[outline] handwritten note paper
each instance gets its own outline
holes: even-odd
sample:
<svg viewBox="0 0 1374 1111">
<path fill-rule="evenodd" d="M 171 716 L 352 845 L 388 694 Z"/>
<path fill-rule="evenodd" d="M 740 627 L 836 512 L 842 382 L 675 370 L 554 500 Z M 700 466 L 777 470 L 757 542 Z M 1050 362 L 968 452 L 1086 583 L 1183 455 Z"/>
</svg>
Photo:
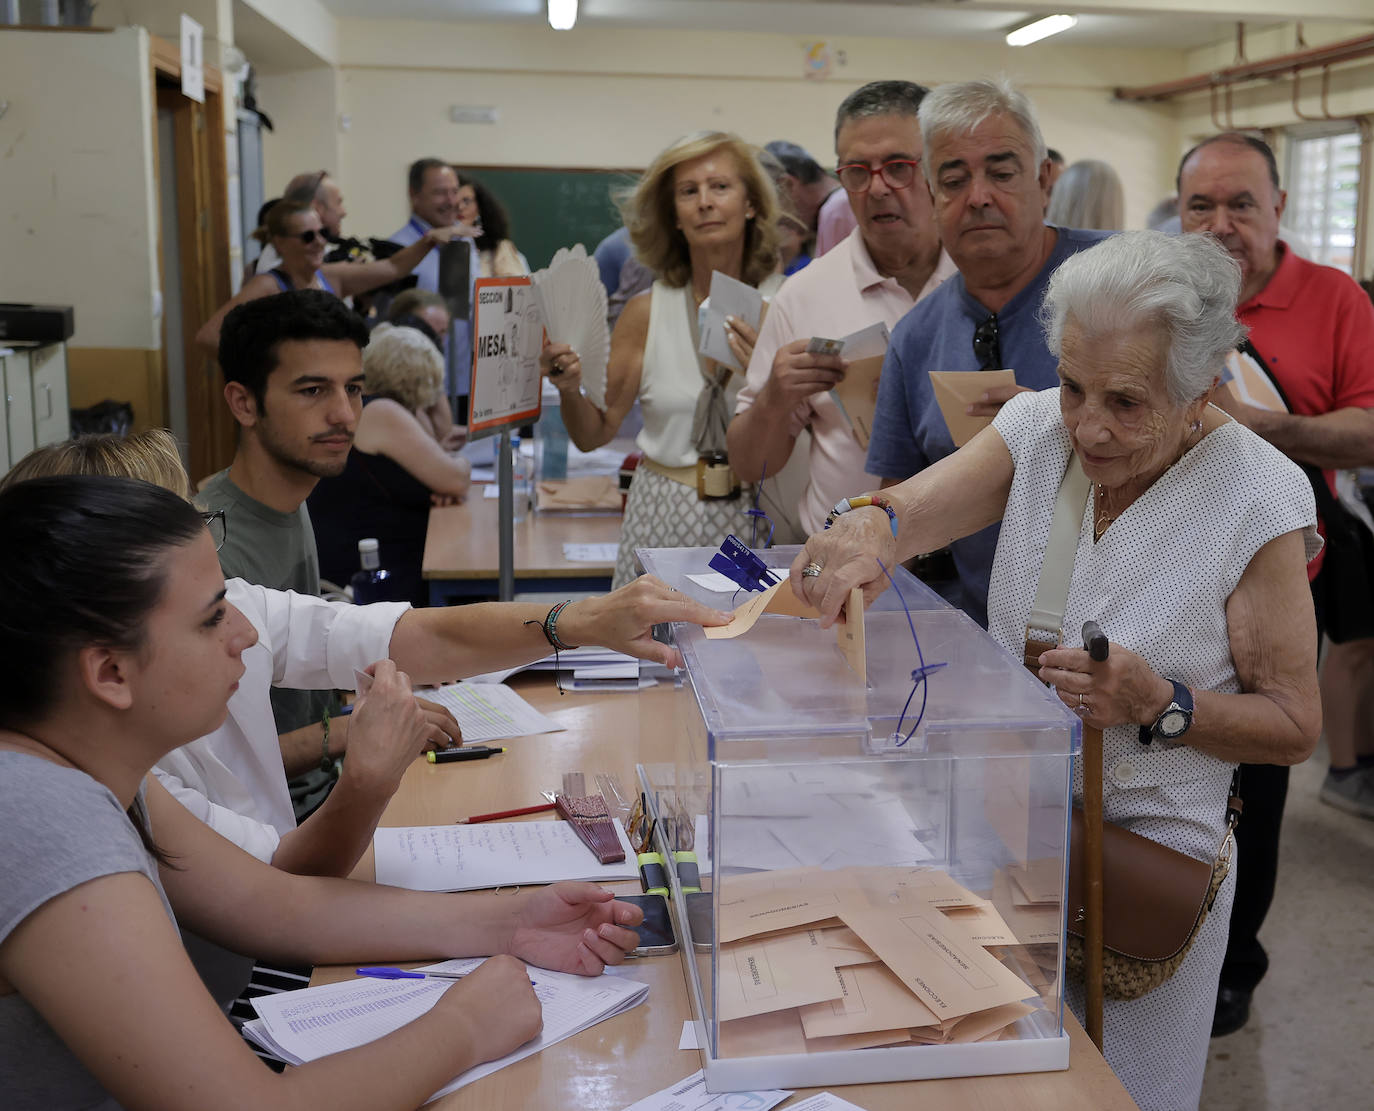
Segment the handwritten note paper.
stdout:
<svg viewBox="0 0 1374 1111">
<path fill-rule="evenodd" d="M 619 822 L 613 823 L 626 855 L 625 861 L 602 866 L 580 841 L 567 822 L 484 823 L 476 825 L 378 828 L 374 836 L 377 883 L 423 891 L 461 891 L 510 885 L 551 883 L 561 880 L 589 880 L 604 881 L 634 878 L 637 874 L 634 853 Z"/>
</svg>

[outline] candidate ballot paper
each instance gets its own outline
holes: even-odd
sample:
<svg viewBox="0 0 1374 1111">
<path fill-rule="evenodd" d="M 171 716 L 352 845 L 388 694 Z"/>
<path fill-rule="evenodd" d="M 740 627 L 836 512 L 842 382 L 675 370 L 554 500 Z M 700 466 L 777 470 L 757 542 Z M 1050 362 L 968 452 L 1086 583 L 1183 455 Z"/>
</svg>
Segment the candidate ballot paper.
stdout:
<svg viewBox="0 0 1374 1111">
<path fill-rule="evenodd" d="M 361 978 L 332 984 L 259 997 L 252 1001 L 258 1017 L 244 1025 L 244 1033 L 255 1043 L 295 1065 L 373 1042 L 424 1015 L 453 983 L 445 980 L 386 980 Z M 527 966 L 542 1008 L 543 1026 L 540 1035 L 509 1054 L 460 1074 L 431 1097 L 436 1099 L 645 1001 L 649 985 L 617 975 L 586 977 Z M 424 971 L 467 973 L 478 967 L 485 958 L 450 960 L 423 967 Z"/>
<path fill-rule="evenodd" d="M 635 853 L 619 820 L 612 823 L 626 856 L 622 862 L 602 865 L 581 841 L 568 821 L 540 821 L 416 827 L 380 827 L 374 834 L 376 883 L 424 891 L 457 891 L 573 880 L 607 881 L 636 878 Z"/>
</svg>

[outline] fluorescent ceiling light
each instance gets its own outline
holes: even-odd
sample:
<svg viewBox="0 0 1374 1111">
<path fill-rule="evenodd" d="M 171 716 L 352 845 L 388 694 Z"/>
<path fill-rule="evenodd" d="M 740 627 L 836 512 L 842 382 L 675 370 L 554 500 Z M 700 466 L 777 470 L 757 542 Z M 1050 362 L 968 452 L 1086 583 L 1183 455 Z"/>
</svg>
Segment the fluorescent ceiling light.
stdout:
<svg viewBox="0 0 1374 1111">
<path fill-rule="evenodd" d="M 550 26 L 556 30 L 569 30 L 573 28 L 577 17 L 577 0 L 547 0 L 547 13 Z"/>
<path fill-rule="evenodd" d="M 1056 14 L 1041 18 L 1012 30 L 1006 34 L 1005 41 L 1009 46 L 1018 47 L 1028 45 L 1055 34 L 1060 33 L 1075 26 L 1078 21 L 1076 15 Z M 555 0 L 550 0 L 550 19 L 552 23 L 552 13 Z"/>
</svg>

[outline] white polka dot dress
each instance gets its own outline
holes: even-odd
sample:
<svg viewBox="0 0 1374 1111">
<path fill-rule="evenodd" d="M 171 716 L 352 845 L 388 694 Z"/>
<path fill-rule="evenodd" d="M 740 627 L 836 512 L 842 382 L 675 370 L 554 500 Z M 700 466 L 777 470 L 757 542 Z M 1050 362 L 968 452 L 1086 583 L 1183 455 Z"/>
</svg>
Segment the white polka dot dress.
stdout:
<svg viewBox="0 0 1374 1111">
<path fill-rule="evenodd" d="M 1091 498 L 1085 508 L 1065 611 L 1065 643 L 1077 646 L 1083 622 L 1096 619 L 1110 640 L 1143 656 L 1157 672 L 1195 689 L 1239 694 L 1226 626 L 1225 605 L 1254 554 L 1267 542 L 1290 531 L 1305 529 L 1309 559 L 1319 547 L 1313 493 L 1299 467 L 1237 422 L 1228 422 L 1205 436 L 1118 517 L 1094 544 Z M 1234 888 L 1233 869 L 1182 966 L 1166 984 L 1136 1001 L 1104 1001 L 1105 1057 L 1143 1111 L 1184 1111 L 1198 1106 Z M 1059 413 L 1059 389 L 1013 397 L 993 422 L 1012 454 L 1015 470 L 992 571 L 989 601 L 989 632 L 1019 656 L 1059 489 L 1072 445 Z M 1103 737 L 1104 818 L 1202 860 L 1214 860 L 1224 834 L 1226 798 L 1234 766 L 1185 745 L 1172 749 L 1141 745 L 1136 725 L 1109 728 Z M 1082 1021 L 1082 986 L 1069 982 L 1065 998 Z M 1082 769 L 1076 763 L 1073 791 L 1081 801 Z"/>
</svg>

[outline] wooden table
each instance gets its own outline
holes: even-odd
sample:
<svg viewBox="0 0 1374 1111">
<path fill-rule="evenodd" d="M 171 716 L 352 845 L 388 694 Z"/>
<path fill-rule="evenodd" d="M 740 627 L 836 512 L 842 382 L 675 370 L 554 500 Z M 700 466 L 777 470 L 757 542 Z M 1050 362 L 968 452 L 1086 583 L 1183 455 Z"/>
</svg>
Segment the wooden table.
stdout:
<svg viewBox="0 0 1374 1111">
<path fill-rule="evenodd" d="M 627 790 L 636 787 L 635 764 L 680 761 L 693 742 L 684 724 L 694 712 L 689 691 L 664 684 L 637 694 L 558 694 L 547 674 L 520 677 L 513 683 L 525 698 L 565 726 L 566 731 L 513 740 L 504 755 L 488 760 L 436 766 L 416 761 L 387 809 L 382 825 L 447 824 L 470 814 L 536 803 L 541 789 L 559 789 L 564 771 L 583 771 L 590 791 L 597 773 L 615 774 Z M 618 1111 L 703 1067 L 700 1052 L 677 1050 L 683 1022 L 692 1017 L 681 955 L 632 959 L 630 976 L 651 986 L 647 1002 L 428 1105 L 438 1111 L 480 1111 L 575 1108 L 579 1111 Z M 967 1108 L 971 1111 L 1131 1111 L 1135 1104 L 1067 1009 L 1064 1025 L 1072 1040 L 1068 1071 L 838 1087 L 836 1093 L 867 1111 L 908 1111 L 915 1107 Z M 329 982 L 353 974 L 349 968 L 318 969 L 314 983 Z M 354 875 L 370 880 L 374 875 L 371 848 Z"/>
<path fill-rule="evenodd" d="M 442 605 L 453 595 L 496 595 L 500 569 L 498 529 L 498 499 L 483 497 L 485 486 L 475 485 L 467 501 L 457 506 L 431 508 L 422 566 L 422 577 L 429 582 L 430 605 Z M 609 590 L 614 568 L 613 563 L 573 563 L 564 558 L 563 543 L 619 543 L 622 518 L 620 514 L 585 515 L 531 512 L 514 524 L 515 590 L 531 592 L 603 592 Z"/>
</svg>

